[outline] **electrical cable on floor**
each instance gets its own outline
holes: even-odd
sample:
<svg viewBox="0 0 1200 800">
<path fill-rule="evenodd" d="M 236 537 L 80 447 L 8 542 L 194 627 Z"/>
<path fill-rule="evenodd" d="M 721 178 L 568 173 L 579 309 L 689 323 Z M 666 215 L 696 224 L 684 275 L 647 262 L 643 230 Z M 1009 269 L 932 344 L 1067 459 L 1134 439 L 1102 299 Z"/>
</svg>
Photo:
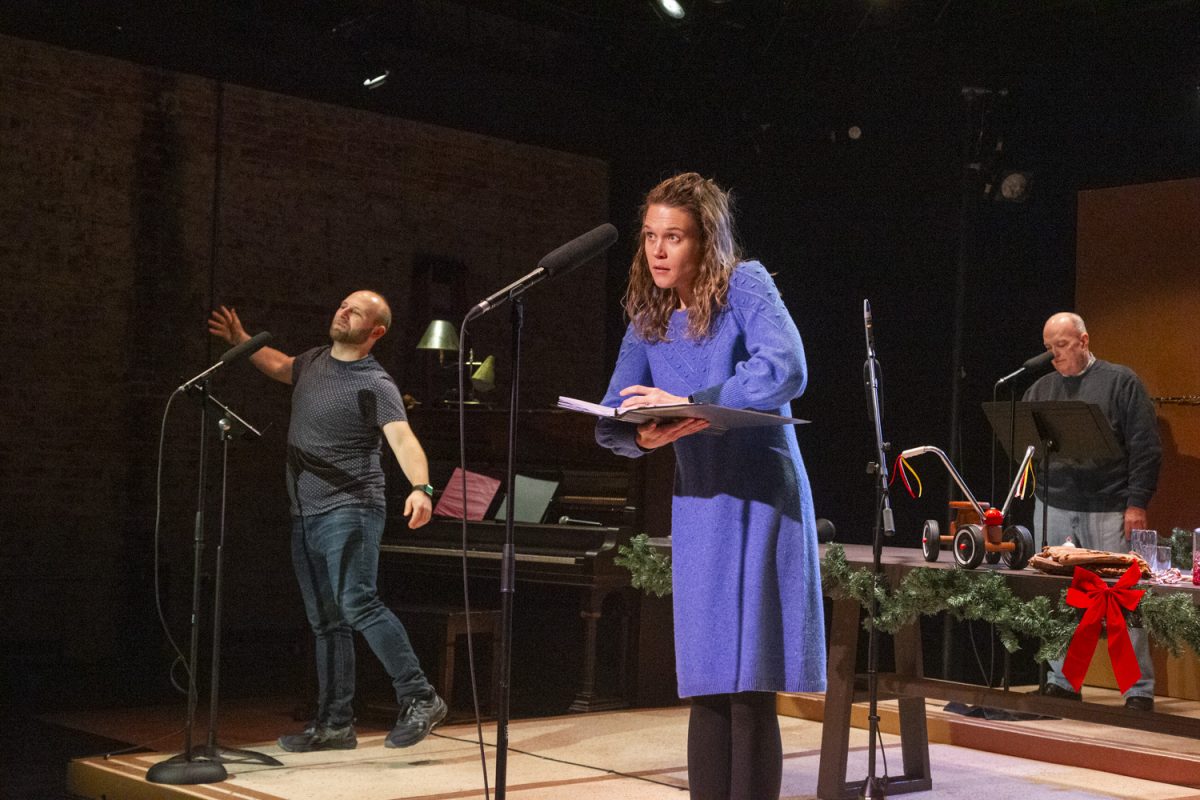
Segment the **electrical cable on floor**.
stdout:
<svg viewBox="0 0 1200 800">
<path fill-rule="evenodd" d="M 514 748 L 510 746 L 508 751 L 517 753 L 541 760 L 595 771 L 620 777 L 678 789 L 682 791 L 688 791 L 687 787 L 621 771 L 563 759 Z M 474 743 L 474 740 L 434 732 L 433 735 L 446 740 Z M 496 747 L 491 742 L 487 746 Z"/>
<path fill-rule="evenodd" d="M 153 749 L 151 746 L 166 739 L 175 737 L 181 735 L 186 732 L 186 726 L 170 733 L 155 738 L 142 743 L 134 744 L 124 749 L 112 751 L 107 751 L 98 755 L 106 760 L 112 757 L 139 751 L 149 751 Z"/>
</svg>

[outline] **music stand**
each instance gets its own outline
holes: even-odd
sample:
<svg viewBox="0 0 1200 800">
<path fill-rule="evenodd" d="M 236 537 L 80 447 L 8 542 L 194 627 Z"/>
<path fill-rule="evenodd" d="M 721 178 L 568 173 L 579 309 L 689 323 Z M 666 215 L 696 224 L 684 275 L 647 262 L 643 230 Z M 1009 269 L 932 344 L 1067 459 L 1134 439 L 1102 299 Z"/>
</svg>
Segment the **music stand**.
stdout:
<svg viewBox="0 0 1200 800">
<path fill-rule="evenodd" d="M 1041 460 L 1044 491 L 1041 537 L 1042 548 L 1047 545 L 1047 522 L 1051 488 L 1049 467 L 1051 457 L 1068 459 L 1101 461 L 1121 457 L 1122 450 L 1113 433 L 1111 425 L 1098 406 L 1082 401 L 1027 401 L 1018 403 L 986 402 L 981 406 L 995 434 L 1011 459 L 1031 444 L 1035 447 L 1034 457 Z"/>
</svg>

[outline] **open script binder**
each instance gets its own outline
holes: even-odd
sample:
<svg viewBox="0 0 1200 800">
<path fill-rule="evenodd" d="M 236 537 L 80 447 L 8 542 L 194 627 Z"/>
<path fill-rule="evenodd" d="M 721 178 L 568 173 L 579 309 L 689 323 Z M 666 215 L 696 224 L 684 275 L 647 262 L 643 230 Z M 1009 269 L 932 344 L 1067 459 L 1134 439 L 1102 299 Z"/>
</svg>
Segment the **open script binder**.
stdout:
<svg viewBox="0 0 1200 800">
<path fill-rule="evenodd" d="M 613 408 L 573 398 L 560 396 L 557 403 L 560 408 L 636 424 L 652 421 L 668 421 L 683 418 L 701 418 L 709 421 L 710 427 L 706 430 L 718 433 L 737 428 L 797 424 L 804 424 L 809 421 L 765 412 L 730 408 L 711 404 L 693 403 L 643 406 L 627 408 Z"/>
</svg>

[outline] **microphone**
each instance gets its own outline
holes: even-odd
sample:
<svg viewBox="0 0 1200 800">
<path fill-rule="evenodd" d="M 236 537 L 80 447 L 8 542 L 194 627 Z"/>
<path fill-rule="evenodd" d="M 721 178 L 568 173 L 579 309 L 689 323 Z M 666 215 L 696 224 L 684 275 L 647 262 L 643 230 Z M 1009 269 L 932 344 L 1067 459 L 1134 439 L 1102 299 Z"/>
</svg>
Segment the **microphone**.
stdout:
<svg viewBox="0 0 1200 800">
<path fill-rule="evenodd" d="M 228 364 L 249 356 L 263 347 L 272 337 L 271 333 L 263 331 L 243 342 L 230 348 L 221 355 L 217 362 L 198 375 L 194 377 L 177 388 L 176 392 L 183 392 L 221 367 Z"/>
<path fill-rule="evenodd" d="M 618 237 L 617 229 L 611 223 L 605 223 L 565 244 L 548 254 L 540 261 L 538 266 L 546 271 L 548 277 L 565 274 L 601 254 L 614 244 Z"/>
<path fill-rule="evenodd" d="M 219 363 L 228 364 L 249 356 L 261 349 L 273 337 L 270 332 L 262 331 L 249 339 L 225 351 L 219 358 Z"/>
<path fill-rule="evenodd" d="M 875 353 L 873 329 L 873 319 L 869 300 L 863 299 L 863 314 L 867 353 L 867 357 L 863 369 L 863 379 L 868 411 L 868 420 L 874 422 L 875 418 L 876 400 L 875 393 L 878 388 L 879 366 L 875 358 Z"/>
<path fill-rule="evenodd" d="M 1025 361 L 1020 368 L 999 379 L 996 383 L 997 387 L 1011 381 L 1027 372 L 1034 373 L 1040 373 L 1049 365 L 1053 358 L 1053 353 L 1050 351 L 1045 351 Z"/>
<path fill-rule="evenodd" d="M 865 334 L 869 357 L 874 356 L 873 320 L 869 300 L 864 299 L 863 304 L 863 311 Z"/>
<path fill-rule="evenodd" d="M 816 518 L 816 525 L 817 539 L 819 543 L 827 543 L 833 541 L 836 533 L 836 529 L 833 522 L 825 518 Z"/>
<path fill-rule="evenodd" d="M 472 307 L 465 316 L 467 322 L 480 317 L 504 301 L 514 299 L 544 279 L 567 273 L 601 254 L 615 243 L 618 237 L 617 229 L 611 223 L 605 223 L 559 247 L 542 258 L 536 269 Z"/>
</svg>

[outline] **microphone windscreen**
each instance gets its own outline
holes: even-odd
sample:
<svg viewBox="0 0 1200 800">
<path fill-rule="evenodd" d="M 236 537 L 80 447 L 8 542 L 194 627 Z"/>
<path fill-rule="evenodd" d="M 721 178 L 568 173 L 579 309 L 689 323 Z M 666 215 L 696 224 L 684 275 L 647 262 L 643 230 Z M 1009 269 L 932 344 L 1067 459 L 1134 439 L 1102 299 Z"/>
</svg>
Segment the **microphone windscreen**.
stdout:
<svg viewBox="0 0 1200 800">
<path fill-rule="evenodd" d="M 1047 350 L 1025 361 L 1022 366 L 1025 370 L 1034 371 L 1042 369 L 1049 365 L 1053 358 L 1053 353 Z"/>
<path fill-rule="evenodd" d="M 264 331 L 255 335 L 249 339 L 229 349 L 219 357 L 219 363 L 227 364 L 249 356 L 261 349 L 273 337 L 270 332 Z"/>
<path fill-rule="evenodd" d="M 561 246 L 545 256 L 538 264 L 550 277 L 567 272 L 598 256 L 614 244 L 618 237 L 617 229 L 611 223 L 605 223 Z"/>
<path fill-rule="evenodd" d="M 827 543 L 833 541 L 836 531 L 834 524 L 829 520 L 825 518 L 816 518 L 816 524 L 817 538 L 819 543 Z"/>
</svg>

